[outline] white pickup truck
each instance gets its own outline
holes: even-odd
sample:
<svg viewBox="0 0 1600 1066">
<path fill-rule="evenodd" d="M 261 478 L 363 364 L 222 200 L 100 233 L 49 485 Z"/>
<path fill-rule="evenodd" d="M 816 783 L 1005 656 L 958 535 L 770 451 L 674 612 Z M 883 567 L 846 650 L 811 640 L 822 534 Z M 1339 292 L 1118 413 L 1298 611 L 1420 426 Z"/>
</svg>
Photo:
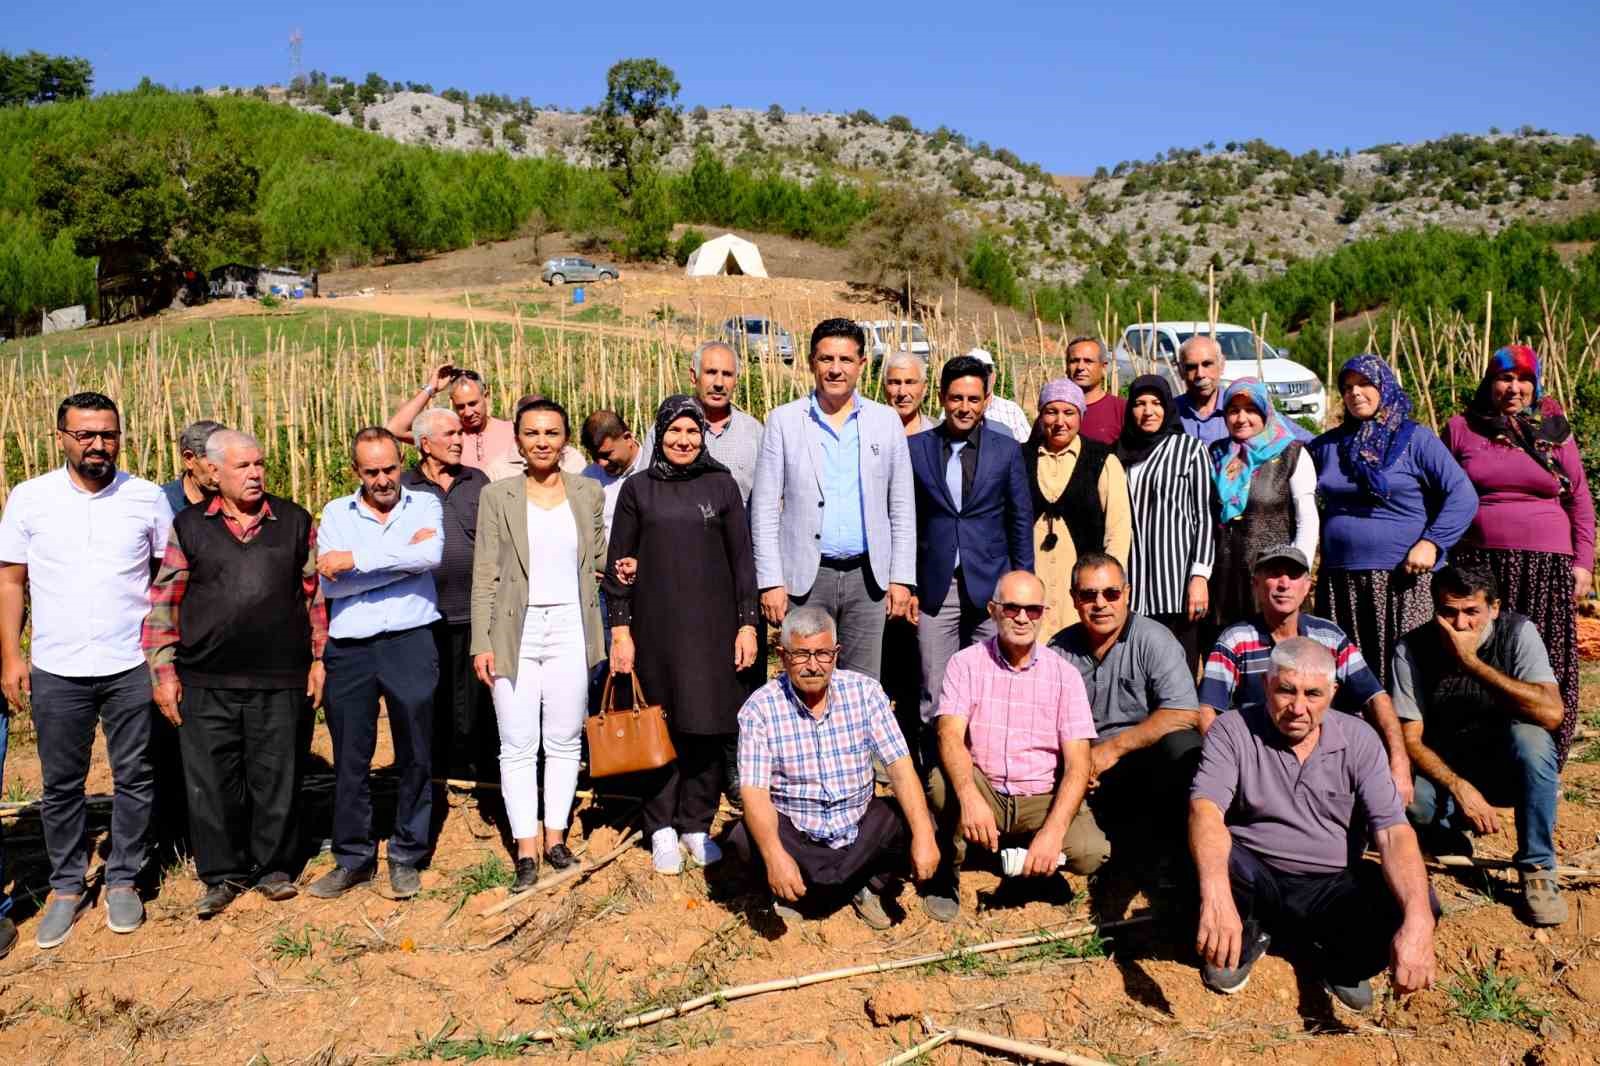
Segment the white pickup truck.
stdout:
<svg viewBox="0 0 1600 1066">
<path fill-rule="evenodd" d="M 1223 388 L 1246 376 L 1264 379 L 1277 411 L 1287 416 L 1301 418 L 1322 426 L 1327 410 L 1327 393 L 1316 373 L 1287 357 L 1285 352 L 1262 343 L 1258 365 L 1256 339 L 1252 329 L 1219 321 L 1216 326 L 1215 338 L 1225 359 L 1222 377 Z M 1177 349 L 1191 337 L 1211 331 L 1209 322 L 1164 321 L 1127 326 L 1117 344 L 1115 354 L 1120 386 L 1124 388 L 1137 374 L 1160 373 L 1173 383 L 1175 394 L 1181 394 L 1185 388 L 1176 364 Z"/>
</svg>

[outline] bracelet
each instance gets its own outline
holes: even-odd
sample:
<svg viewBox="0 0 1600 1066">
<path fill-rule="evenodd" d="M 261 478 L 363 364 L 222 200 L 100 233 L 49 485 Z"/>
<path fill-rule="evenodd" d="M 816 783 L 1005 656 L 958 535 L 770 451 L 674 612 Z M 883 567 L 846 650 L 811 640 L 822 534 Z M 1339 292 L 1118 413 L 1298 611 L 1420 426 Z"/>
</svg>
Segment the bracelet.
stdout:
<svg viewBox="0 0 1600 1066">
<path fill-rule="evenodd" d="M 432 383 L 430 382 L 423 387 L 423 391 L 426 392 L 430 399 L 435 395 L 437 391 Z"/>
</svg>

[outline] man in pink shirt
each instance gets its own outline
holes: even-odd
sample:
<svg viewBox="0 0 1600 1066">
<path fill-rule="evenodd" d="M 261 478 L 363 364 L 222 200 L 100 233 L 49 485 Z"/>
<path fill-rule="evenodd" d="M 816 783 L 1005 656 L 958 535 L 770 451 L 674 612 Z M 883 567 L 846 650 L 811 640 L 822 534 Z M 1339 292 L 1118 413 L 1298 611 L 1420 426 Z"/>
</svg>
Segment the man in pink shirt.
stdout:
<svg viewBox="0 0 1600 1066">
<path fill-rule="evenodd" d="M 1067 376 L 1083 390 L 1086 403 L 1079 432 L 1083 437 L 1102 444 L 1115 445 L 1121 433 L 1126 411 L 1126 399 L 1108 391 L 1106 385 L 1108 354 L 1103 344 L 1095 338 L 1079 337 L 1069 342 L 1066 349 Z"/>
<path fill-rule="evenodd" d="M 463 442 L 461 464 L 485 472 L 491 481 L 522 474 L 525 463 L 517 450 L 513 422 L 492 416 L 487 393 L 487 383 L 478 372 L 445 364 L 435 370 L 432 380 L 402 405 L 384 426 L 401 442 L 415 445 L 411 428 L 417 416 L 430 405 L 436 395 L 444 393 L 461 423 Z M 586 465 L 577 450 L 568 445 L 561 452 L 560 468 L 567 473 L 580 473 Z"/>
<path fill-rule="evenodd" d="M 1037 648 L 1044 606 L 1044 586 L 1031 572 L 1013 571 L 1001 577 L 988 608 L 998 636 L 963 649 L 949 660 L 936 719 L 940 763 L 930 772 L 929 797 L 940 835 L 941 867 L 924 891 L 924 909 L 936 920 L 951 922 L 959 915 L 958 873 L 969 841 L 1000 854 L 1002 871 L 1011 876 L 1050 877 L 1060 865 L 1081 876 L 1095 872 L 1109 858 L 1109 845 L 1083 802 L 1090 771 L 1090 742 L 1097 736 L 1082 677 L 1065 659 Z M 1026 845 L 1002 849 L 1002 843 Z"/>
</svg>

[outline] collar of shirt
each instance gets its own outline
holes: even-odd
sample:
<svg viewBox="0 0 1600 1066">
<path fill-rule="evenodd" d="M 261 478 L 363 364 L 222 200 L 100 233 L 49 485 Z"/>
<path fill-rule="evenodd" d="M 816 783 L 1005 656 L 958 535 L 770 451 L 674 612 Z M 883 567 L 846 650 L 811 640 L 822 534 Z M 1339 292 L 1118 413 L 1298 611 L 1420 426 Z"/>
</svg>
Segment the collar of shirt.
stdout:
<svg viewBox="0 0 1600 1066">
<path fill-rule="evenodd" d="M 392 522 L 394 518 L 410 506 L 416 494 L 405 485 L 402 479 L 399 499 L 394 507 L 387 514 L 387 519 L 380 519 L 374 509 L 365 500 L 363 491 L 359 489 L 347 498 L 349 510 L 359 517 L 380 526 L 386 526 Z"/>
<path fill-rule="evenodd" d="M 823 411 L 817 399 L 817 394 L 814 388 L 809 397 L 809 411 L 811 418 L 828 431 L 837 435 L 839 431 L 832 424 L 827 413 Z M 846 424 L 857 419 L 862 407 L 862 401 L 858 391 L 853 391 L 851 395 L 851 408 L 845 420 Z"/>
<path fill-rule="evenodd" d="M 1316 744 L 1301 765 L 1303 773 L 1305 768 L 1333 753 L 1345 750 L 1349 746 L 1343 713 L 1336 711 L 1330 706 L 1324 715 Z M 1259 711 L 1259 727 L 1268 746 L 1294 757 L 1293 748 L 1295 743 L 1283 734 L 1272 720 L 1269 708 L 1263 706 Z"/>
<path fill-rule="evenodd" d="M 1069 456 L 1075 458 L 1082 452 L 1082 437 L 1081 433 L 1073 438 L 1066 447 L 1059 452 L 1053 452 L 1042 442 L 1037 448 L 1041 459 L 1060 462 Z"/>
<path fill-rule="evenodd" d="M 991 637 L 984 642 L 992 661 L 1008 672 L 1017 673 L 1023 673 L 1031 671 L 1039 663 L 1039 647 L 1036 641 L 1030 648 L 1028 658 L 1021 666 L 1013 666 L 1000 649 L 998 637 Z"/>
<path fill-rule="evenodd" d="M 830 675 L 822 715 L 818 716 L 814 715 L 795 690 L 787 673 L 780 675 L 779 682 L 788 704 L 799 716 L 809 721 L 820 722 L 829 718 L 838 702 L 837 668 L 835 673 Z"/>
<path fill-rule="evenodd" d="M 940 421 L 933 429 L 939 435 L 944 454 L 947 458 L 957 445 L 964 445 L 970 447 L 975 453 L 979 447 L 984 430 L 982 419 L 964 438 L 957 438 L 950 432 L 948 420 Z"/>
<path fill-rule="evenodd" d="M 203 514 L 208 518 L 220 516 L 231 533 L 240 541 L 245 541 L 261 530 L 265 521 L 269 520 L 276 521 L 276 517 L 271 508 L 269 500 L 263 498 L 258 520 L 247 526 L 237 517 L 224 510 L 222 495 L 218 494 L 211 497 Z"/>
<path fill-rule="evenodd" d="M 425 475 L 419 462 L 402 472 L 399 479 L 402 486 L 406 488 L 414 488 L 424 491 L 435 490 L 447 496 L 459 486 L 480 478 L 487 482 L 488 478 L 482 471 L 464 464 L 458 464 L 456 471 L 452 475 L 450 488 L 443 488 Z"/>
</svg>

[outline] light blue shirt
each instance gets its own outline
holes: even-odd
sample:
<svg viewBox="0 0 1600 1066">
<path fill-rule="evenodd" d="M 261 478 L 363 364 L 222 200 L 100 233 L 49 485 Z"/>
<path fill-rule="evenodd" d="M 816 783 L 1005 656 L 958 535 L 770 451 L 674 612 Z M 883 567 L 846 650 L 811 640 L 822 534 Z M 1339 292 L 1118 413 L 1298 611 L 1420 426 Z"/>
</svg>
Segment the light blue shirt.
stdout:
<svg viewBox="0 0 1600 1066">
<path fill-rule="evenodd" d="M 321 585 L 329 610 L 329 637 L 336 639 L 359 639 L 426 626 L 440 618 L 432 572 L 441 563 L 444 537 L 441 502 L 434 496 L 401 488 L 401 497 L 386 522 L 380 522 L 358 492 L 330 502 L 323 511 L 317 533 L 318 556 L 340 549 L 353 552 L 355 568 L 332 580 L 321 578 Z M 433 529 L 436 535 L 414 544 L 411 538 L 421 529 Z"/>
<path fill-rule="evenodd" d="M 823 510 L 821 526 L 820 551 L 824 558 L 846 559 L 862 555 L 867 551 L 862 483 L 859 427 L 860 397 L 853 393 L 853 407 L 841 430 L 835 431 L 812 393 L 808 415 L 819 434 L 825 464 L 818 473 L 822 484 Z"/>
<path fill-rule="evenodd" d="M 1225 423 L 1223 407 L 1219 388 L 1219 394 L 1211 415 L 1202 417 L 1196 411 L 1186 393 L 1176 397 L 1174 404 L 1179 416 L 1179 420 L 1184 432 L 1208 445 L 1213 442 L 1228 437 L 1229 433 Z"/>
</svg>

